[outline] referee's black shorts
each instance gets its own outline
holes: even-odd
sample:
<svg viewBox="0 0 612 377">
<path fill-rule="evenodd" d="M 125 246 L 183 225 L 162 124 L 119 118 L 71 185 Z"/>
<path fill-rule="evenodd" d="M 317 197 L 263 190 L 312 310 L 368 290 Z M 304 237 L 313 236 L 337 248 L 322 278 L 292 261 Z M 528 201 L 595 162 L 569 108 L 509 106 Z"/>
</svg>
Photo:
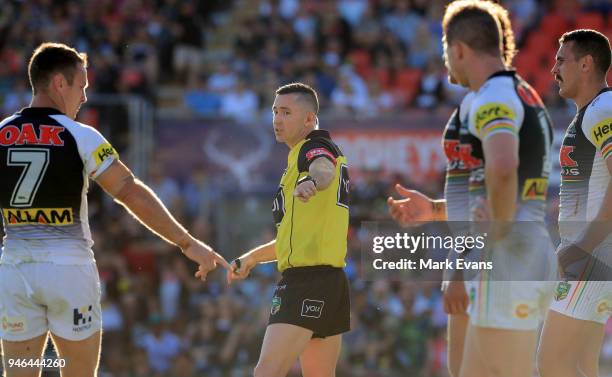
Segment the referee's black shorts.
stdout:
<svg viewBox="0 0 612 377">
<path fill-rule="evenodd" d="M 269 319 L 269 324 L 280 323 L 291 324 L 312 330 L 314 338 L 322 338 L 343 333 L 350 330 L 350 304 L 348 280 L 343 269 L 329 266 L 309 266 L 290 268 L 283 271 L 281 280 L 277 284 L 272 301 Z"/>
</svg>

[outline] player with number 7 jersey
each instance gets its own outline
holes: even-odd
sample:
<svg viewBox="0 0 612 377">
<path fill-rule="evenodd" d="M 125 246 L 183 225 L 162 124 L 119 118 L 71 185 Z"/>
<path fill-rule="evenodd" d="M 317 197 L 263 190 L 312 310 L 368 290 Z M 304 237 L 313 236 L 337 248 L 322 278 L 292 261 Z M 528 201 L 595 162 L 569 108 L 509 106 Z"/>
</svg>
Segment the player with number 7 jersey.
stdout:
<svg viewBox="0 0 612 377">
<path fill-rule="evenodd" d="M 92 242 L 88 221 L 87 202 L 88 178 L 94 179 L 108 167 L 119 156 L 111 145 L 96 129 L 72 120 L 55 108 L 39 108 L 29 107 L 0 122 L 0 174 L 3 178 L 0 187 L 0 203 L 6 236 L 2 261 L 13 263 L 28 261 L 79 264 L 93 261 Z"/>
<path fill-rule="evenodd" d="M 0 122 L 0 207 L 5 234 L 0 261 L 0 338 L 5 375 L 39 375 L 40 365 L 11 365 L 8 360 L 22 359 L 35 360 L 40 358 L 50 333 L 60 358 L 67 362 L 59 368 L 62 376 L 96 377 L 101 345 L 101 287 L 92 249 L 93 244 L 88 223 L 86 195 L 90 179 L 94 180 L 119 203 L 144 225 L 168 242 L 181 248 L 186 256 L 200 265 L 195 277 L 202 278 L 219 263 L 228 268 L 227 262 L 207 245 L 191 236 L 171 215 L 153 191 L 136 178 L 120 160 L 114 149 L 98 131 L 74 120 L 82 104 L 86 102 L 87 74 L 87 56 L 66 45 L 55 43 L 43 43 L 34 51 L 28 66 L 28 74 L 33 92 L 31 106 Z"/>
</svg>

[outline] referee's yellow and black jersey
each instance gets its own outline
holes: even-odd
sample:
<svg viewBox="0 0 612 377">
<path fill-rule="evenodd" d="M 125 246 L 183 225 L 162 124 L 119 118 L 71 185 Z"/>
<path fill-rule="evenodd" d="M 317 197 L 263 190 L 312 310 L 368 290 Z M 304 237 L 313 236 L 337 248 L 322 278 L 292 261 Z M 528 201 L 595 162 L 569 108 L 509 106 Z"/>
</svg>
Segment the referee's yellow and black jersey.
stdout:
<svg viewBox="0 0 612 377">
<path fill-rule="evenodd" d="M 277 229 L 276 250 L 279 271 L 294 267 L 326 265 L 337 267 L 344 267 L 347 247 L 347 235 L 349 219 L 349 178 L 346 158 L 335 143 L 331 139 L 329 133 L 323 130 L 313 130 L 306 138 L 291 149 L 288 156 L 288 165 L 283 175 L 273 203 L 273 214 Z M 298 180 L 307 175 L 311 163 L 318 158 L 326 158 L 335 164 L 335 176 L 330 185 L 325 190 L 319 191 L 305 203 L 293 196 Z"/>
</svg>

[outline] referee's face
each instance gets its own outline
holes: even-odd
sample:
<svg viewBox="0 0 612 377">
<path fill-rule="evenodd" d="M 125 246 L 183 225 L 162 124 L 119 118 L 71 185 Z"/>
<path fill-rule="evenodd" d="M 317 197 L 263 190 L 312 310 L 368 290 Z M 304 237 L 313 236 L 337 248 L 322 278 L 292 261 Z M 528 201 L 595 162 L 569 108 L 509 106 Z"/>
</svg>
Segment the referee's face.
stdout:
<svg viewBox="0 0 612 377">
<path fill-rule="evenodd" d="M 309 131 L 307 123 L 307 118 L 308 112 L 304 103 L 296 100 L 296 94 L 283 94 L 276 96 L 272 109 L 273 113 L 273 129 L 277 141 L 285 143 L 291 148 L 305 138 Z"/>
</svg>

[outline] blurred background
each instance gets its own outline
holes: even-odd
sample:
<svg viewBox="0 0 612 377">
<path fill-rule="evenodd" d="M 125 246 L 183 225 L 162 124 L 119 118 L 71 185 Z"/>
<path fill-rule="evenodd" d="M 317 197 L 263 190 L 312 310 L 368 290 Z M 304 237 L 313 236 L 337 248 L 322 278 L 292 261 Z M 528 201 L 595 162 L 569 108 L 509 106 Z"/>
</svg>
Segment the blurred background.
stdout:
<svg viewBox="0 0 612 377">
<path fill-rule="evenodd" d="M 86 1 L 52 0 L 16 1 L 0 0 L 0 113 L 4 117 L 29 104 L 31 94 L 27 80 L 27 62 L 34 48 L 42 41 L 61 41 L 89 54 L 89 100 L 78 119 L 99 129 L 119 151 L 124 161 L 143 179 L 191 232 L 207 242 L 229 259 L 275 237 L 270 204 L 286 162 L 287 146 L 276 144 L 271 128 L 271 106 L 277 86 L 298 80 L 316 87 L 321 101 L 321 127 L 329 130 L 348 158 L 352 183 L 349 249 L 346 269 L 352 284 L 352 331 L 345 335 L 337 376 L 403 376 L 446 377 L 445 325 L 439 284 L 379 280 L 369 283 L 360 277 L 360 222 L 366 220 L 388 220 L 385 201 L 396 181 L 437 198 L 442 196 L 445 162 L 440 139 L 445 122 L 466 91 L 448 83 L 441 55 L 441 19 L 447 0 L 98 0 Z M 277 272 L 274 264 L 259 266 L 248 280 L 227 288 L 222 271 L 217 271 L 204 284 L 193 277 L 194 268 L 177 250 L 154 237 L 95 186 L 89 194 L 91 222 L 103 291 L 103 346 L 100 377 L 176 376 L 247 377 L 257 361 Z M 608 0 L 512 0 L 501 2 L 510 10 L 520 52 L 514 62 L 518 72 L 536 88 L 548 106 L 556 127 L 554 151 L 558 151 L 563 131 L 575 113 L 574 105 L 559 98 L 550 70 L 563 31 L 589 26 L 612 37 L 612 3 Z M 554 223 L 557 214 L 558 162 L 550 185 L 549 218 Z M 612 338 L 607 337 L 601 361 L 604 369 L 612 363 Z M 45 376 L 59 375 L 54 371 L 45 371 Z"/>
</svg>

